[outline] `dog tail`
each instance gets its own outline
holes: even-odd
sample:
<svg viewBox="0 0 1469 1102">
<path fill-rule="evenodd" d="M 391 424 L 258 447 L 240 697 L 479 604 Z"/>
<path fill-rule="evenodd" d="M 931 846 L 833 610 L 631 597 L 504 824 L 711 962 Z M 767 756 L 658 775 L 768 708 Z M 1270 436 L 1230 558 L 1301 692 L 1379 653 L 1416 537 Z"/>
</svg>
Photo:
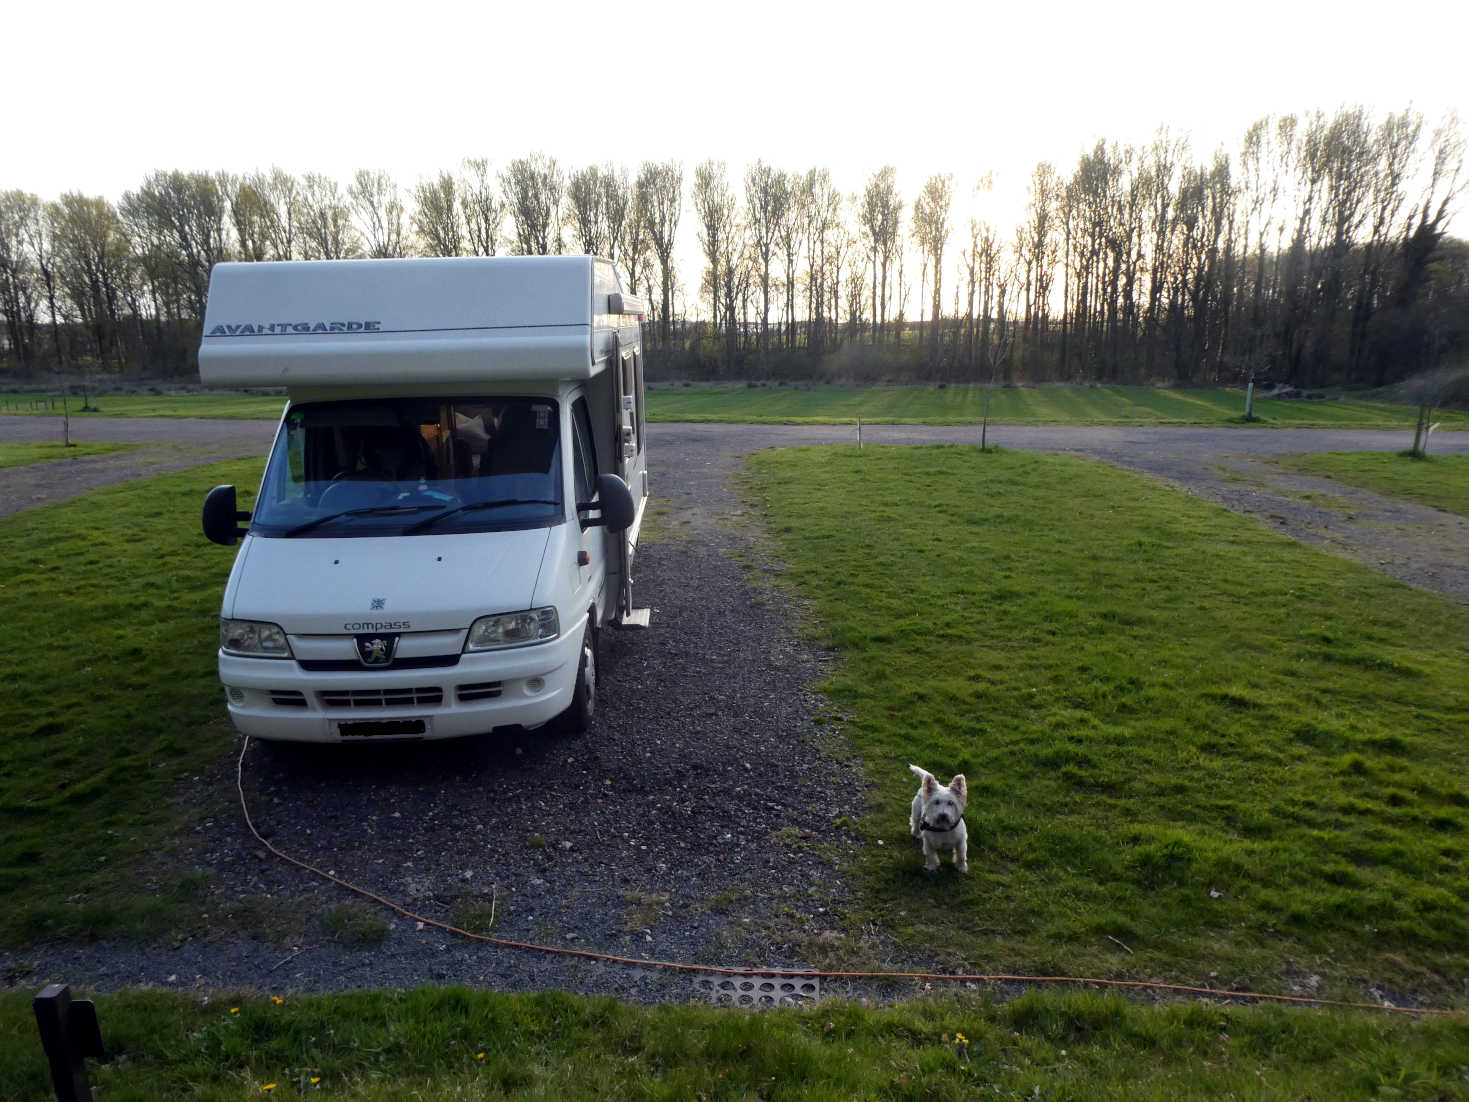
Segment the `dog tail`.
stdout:
<svg viewBox="0 0 1469 1102">
<path fill-rule="evenodd" d="M 922 781 L 932 776 L 928 771 L 914 764 L 909 764 L 908 768 Z"/>
</svg>

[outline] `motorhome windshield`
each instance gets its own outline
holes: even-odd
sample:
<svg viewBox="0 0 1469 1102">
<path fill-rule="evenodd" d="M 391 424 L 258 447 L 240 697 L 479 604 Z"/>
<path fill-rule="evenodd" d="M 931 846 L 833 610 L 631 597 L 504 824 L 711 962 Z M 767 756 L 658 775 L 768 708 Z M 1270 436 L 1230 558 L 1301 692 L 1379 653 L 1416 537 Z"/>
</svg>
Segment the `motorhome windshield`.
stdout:
<svg viewBox="0 0 1469 1102">
<path fill-rule="evenodd" d="M 558 412 L 553 399 L 524 397 L 458 397 L 353 400 L 305 403 L 291 407 L 271 455 L 250 530 L 258 535 L 309 538 L 428 534 L 544 527 L 564 520 Z"/>
</svg>

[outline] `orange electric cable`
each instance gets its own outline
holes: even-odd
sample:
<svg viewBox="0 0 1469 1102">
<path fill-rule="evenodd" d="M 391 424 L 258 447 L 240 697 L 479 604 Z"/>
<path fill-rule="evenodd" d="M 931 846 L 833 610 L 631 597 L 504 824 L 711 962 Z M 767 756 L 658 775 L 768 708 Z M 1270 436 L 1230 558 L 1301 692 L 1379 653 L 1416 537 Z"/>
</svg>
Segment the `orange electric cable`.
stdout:
<svg viewBox="0 0 1469 1102">
<path fill-rule="evenodd" d="M 251 835 L 276 857 L 425 926 L 431 926 L 464 938 L 514 949 L 641 967 L 749 978 L 810 978 L 868 980 L 914 980 L 948 982 L 1040 984 L 1061 984 L 1159 991 L 1204 997 L 1306 1005 L 1333 1008 L 1384 1011 L 1417 1015 L 1444 1015 L 1453 1011 L 1253 992 L 1234 991 L 1152 981 L 1107 979 L 1090 977 L 884 971 L 844 971 L 736 968 L 629 957 L 586 950 L 543 945 L 480 934 L 410 911 L 403 906 L 283 852 L 258 832 L 250 815 L 243 787 L 243 762 L 251 739 L 246 736 L 237 765 L 237 789 L 244 819 Z"/>
</svg>

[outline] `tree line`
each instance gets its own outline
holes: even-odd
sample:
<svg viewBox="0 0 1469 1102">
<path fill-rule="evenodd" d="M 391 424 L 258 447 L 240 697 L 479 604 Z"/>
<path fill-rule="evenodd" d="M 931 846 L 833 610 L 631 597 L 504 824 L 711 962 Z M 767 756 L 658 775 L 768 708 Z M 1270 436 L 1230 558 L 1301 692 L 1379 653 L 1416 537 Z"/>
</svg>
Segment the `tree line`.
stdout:
<svg viewBox="0 0 1469 1102">
<path fill-rule="evenodd" d="M 651 302 L 649 367 L 656 373 L 715 379 L 808 378 L 905 381 L 1231 382 L 1260 377 L 1305 387 L 1334 382 L 1385 384 L 1469 352 L 1469 246 L 1447 234 L 1465 184 L 1465 135 L 1453 116 L 1431 130 L 1412 109 L 1374 120 L 1362 107 L 1334 112 L 1267 117 L 1248 128 L 1238 151 L 1196 160 L 1186 139 L 1161 131 L 1145 146 L 1098 142 L 1067 174 L 1044 162 L 1030 175 L 1023 217 L 1007 229 L 977 218 L 958 226 L 953 175 L 934 174 L 907 200 L 891 165 L 874 170 L 859 193 L 843 194 L 824 167 L 792 172 L 758 160 L 735 180 L 723 161 L 643 163 L 635 172 L 609 163 L 569 170 L 544 153 L 514 159 L 498 170 L 479 158 L 405 189 L 386 172 L 361 169 L 346 185 L 320 174 L 156 171 L 116 202 L 71 191 L 51 201 L 17 190 L 0 192 L 0 309 L 6 360 L 23 374 L 66 368 L 184 375 L 193 369 L 210 272 L 216 262 L 591 252 L 614 260 L 628 287 Z M 699 272 L 679 271 L 680 230 L 697 240 Z M 987 177 L 963 185 L 981 194 L 992 186 Z"/>
</svg>

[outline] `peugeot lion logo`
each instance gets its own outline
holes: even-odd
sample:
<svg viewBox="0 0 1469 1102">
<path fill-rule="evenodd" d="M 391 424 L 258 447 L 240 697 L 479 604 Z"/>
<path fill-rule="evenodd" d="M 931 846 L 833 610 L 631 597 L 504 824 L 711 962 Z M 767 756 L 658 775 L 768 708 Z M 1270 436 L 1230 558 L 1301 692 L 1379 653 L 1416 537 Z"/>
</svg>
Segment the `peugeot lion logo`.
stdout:
<svg viewBox="0 0 1469 1102">
<path fill-rule="evenodd" d="M 387 666 L 392 662 L 400 636 L 394 635 L 360 635 L 355 638 L 359 659 L 364 666 L 370 667 Z"/>
</svg>

